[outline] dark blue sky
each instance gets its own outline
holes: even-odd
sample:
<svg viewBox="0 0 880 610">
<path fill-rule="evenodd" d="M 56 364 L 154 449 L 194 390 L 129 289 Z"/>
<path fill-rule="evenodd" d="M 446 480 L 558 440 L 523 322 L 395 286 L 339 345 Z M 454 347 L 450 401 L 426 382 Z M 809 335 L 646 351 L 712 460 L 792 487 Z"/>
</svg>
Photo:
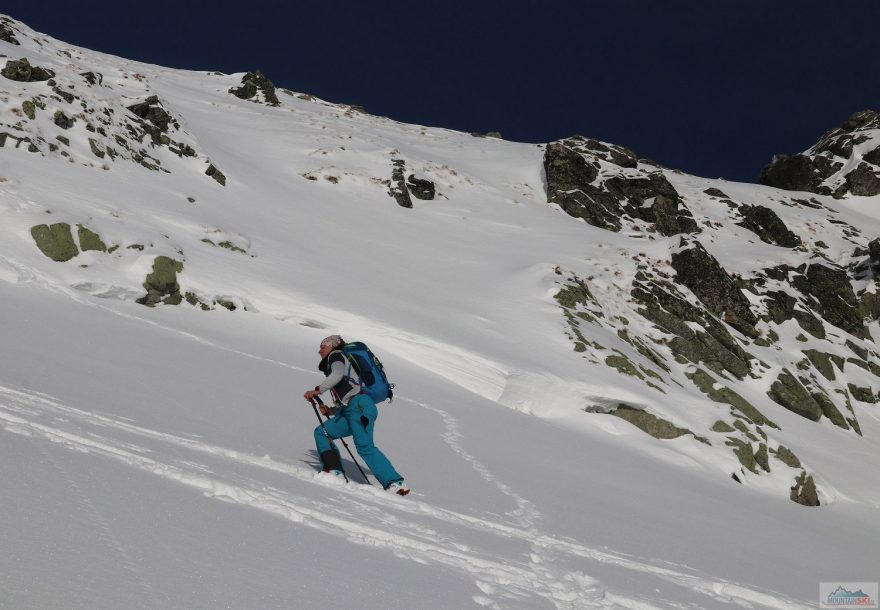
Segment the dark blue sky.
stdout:
<svg viewBox="0 0 880 610">
<path fill-rule="evenodd" d="M 0 10 L 51 36 L 84 47 L 170 67 L 228 72 L 261 69 L 276 85 L 313 94 L 329 101 L 362 104 L 370 112 L 402 121 L 469 131 L 500 131 L 507 140 L 545 142 L 578 133 L 630 147 L 640 155 L 693 174 L 753 182 L 774 153 L 798 153 L 857 110 L 880 108 L 880 0 L 786 0 L 510 1 L 381 2 L 256 0 L 202 2 L 153 0 L 149 2 L 4 0 Z"/>
</svg>

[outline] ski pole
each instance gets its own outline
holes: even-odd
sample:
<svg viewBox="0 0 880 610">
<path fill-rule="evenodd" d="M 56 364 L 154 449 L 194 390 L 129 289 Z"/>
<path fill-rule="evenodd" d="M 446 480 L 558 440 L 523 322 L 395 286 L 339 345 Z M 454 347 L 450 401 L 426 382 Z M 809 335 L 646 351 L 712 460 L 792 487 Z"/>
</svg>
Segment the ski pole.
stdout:
<svg viewBox="0 0 880 610">
<path fill-rule="evenodd" d="M 324 422 L 321 418 L 317 408 L 316 403 L 314 399 L 309 399 L 324 434 L 326 438 L 332 447 L 336 450 L 335 444 L 324 424 Z M 349 481 L 340 461 L 341 471 L 345 480 L 347 484 Z M 318 402 L 323 406 L 323 402 L 318 398 Z"/>
<path fill-rule="evenodd" d="M 351 451 L 344 438 L 340 438 L 340 440 L 358 469 L 361 474 L 367 482 L 368 484 L 373 485 L 369 479 L 357 460 L 353 455 Z M 319 396 L 315 396 L 313 400 L 317 402 L 321 406 L 325 406 L 323 402 Z M 324 431 L 326 435 L 327 433 L 322 420 L 321 424 Z M 318 413 L 317 408 L 315 408 L 316 415 Z M 319 422 L 320 420 L 320 416 L 318 416 Z M 314 401 L 313 406 L 314 408 Z M 329 434 L 328 437 L 329 440 Z"/>
</svg>

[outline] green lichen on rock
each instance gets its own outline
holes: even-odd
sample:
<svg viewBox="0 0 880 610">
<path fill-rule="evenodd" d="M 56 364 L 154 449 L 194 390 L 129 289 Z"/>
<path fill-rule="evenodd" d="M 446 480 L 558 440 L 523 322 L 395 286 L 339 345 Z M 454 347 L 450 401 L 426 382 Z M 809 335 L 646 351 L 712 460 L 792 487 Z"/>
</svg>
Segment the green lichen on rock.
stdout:
<svg viewBox="0 0 880 610">
<path fill-rule="evenodd" d="M 92 153 L 99 158 L 105 158 L 105 152 L 101 149 L 96 140 L 92 138 L 88 138 L 88 140 Z"/>
<path fill-rule="evenodd" d="M 91 250 L 106 252 L 108 251 L 106 244 L 101 239 L 99 235 L 80 224 L 77 225 L 78 232 L 78 236 L 80 247 L 83 252 Z"/>
<path fill-rule="evenodd" d="M 31 120 L 35 120 L 35 112 L 36 106 L 32 100 L 25 100 L 22 104 L 22 110 L 27 117 Z"/>
<path fill-rule="evenodd" d="M 822 410 L 809 393 L 787 369 L 783 369 L 783 371 L 772 385 L 767 394 L 773 401 L 793 412 L 812 421 L 818 421 L 822 414 Z"/>
<path fill-rule="evenodd" d="M 183 300 L 180 291 L 180 287 L 177 281 L 177 273 L 183 272 L 183 263 L 165 256 L 159 256 L 154 260 L 152 272 L 146 276 L 143 286 L 147 291 L 147 295 L 137 300 L 138 303 L 152 307 L 161 302 L 170 305 L 177 305 Z"/>
<path fill-rule="evenodd" d="M 714 432 L 723 433 L 728 433 L 736 431 L 732 426 L 721 420 L 717 420 L 710 429 Z"/>
<path fill-rule="evenodd" d="M 571 283 L 562 288 L 554 297 L 557 302 L 562 306 L 566 308 L 573 309 L 580 305 L 597 304 L 597 302 L 584 281 L 578 278 L 572 278 Z"/>
<path fill-rule="evenodd" d="M 204 311 L 208 311 L 212 309 L 212 307 L 201 300 L 196 293 L 189 291 L 184 294 L 185 299 L 190 305 L 194 306 L 198 306 Z"/>
<path fill-rule="evenodd" d="M 812 349 L 803 350 L 804 354 L 812 364 L 824 377 L 830 381 L 834 381 L 836 377 L 830 354 Z"/>
<path fill-rule="evenodd" d="M 849 391 L 853 398 L 860 401 L 873 404 L 877 402 L 877 398 L 874 394 L 870 387 L 859 386 L 849 383 L 848 386 Z"/>
<path fill-rule="evenodd" d="M 827 395 L 820 391 L 810 393 L 822 410 L 822 413 L 833 423 L 839 427 L 848 430 L 849 426 L 845 418 Z"/>
<path fill-rule="evenodd" d="M 768 419 L 755 407 L 736 392 L 725 386 L 716 389 L 716 381 L 703 369 L 698 368 L 693 373 L 685 373 L 699 389 L 706 394 L 714 401 L 728 404 L 748 418 L 753 423 L 759 425 L 765 425 L 778 429 L 778 425 Z"/>
<path fill-rule="evenodd" d="M 791 450 L 780 444 L 776 450 L 770 450 L 771 453 L 775 455 L 775 457 L 787 465 L 793 468 L 801 468 L 801 462 Z"/>
<path fill-rule="evenodd" d="M 71 259 L 78 255 L 79 251 L 73 239 L 70 225 L 66 223 L 57 223 L 50 226 L 45 224 L 32 227 L 31 234 L 41 252 L 54 261 L 63 262 Z"/>
<path fill-rule="evenodd" d="M 758 450 L 754 454 L 754 458 L 759 467 L 763 469 L 766 472 L 770 472 L 769 458 L 767 445 L 764 443 L 760 443 Z"/>
<path fill-rule="evenodd" d="M 668 421 L 658 417 L 643 410 L 637 409 L 622 404 L 609 414 L 616 416 L 629 422 L 653 437 L 659 439 L 673 439 L 688 434 L 694 434 L 689 430 L 680 428 Z"/>
<path fill-rule="evenodd" d="M 812 476 L 803 471 L 795 480 L 795 484 L 791 488 L 790 499 L 795 502 L 802 505 L 814 507 L 820 505 L 816 486 Z"/>
<path fill-rule="evenodd" d="M 620 372 L 624 374 L 636 377 L 643 380 L 645 378 L 626 356 L 618 354 L 608 356 L 605 360 L 606 365 L 616 369 Z"/>
<path fill-rule="evenodd" d="M 757 474 L 757 464 L 751 444 L 736 437 L 730 437 L 726 443 L 729 446 L 734 447 L 734 453 L 744 468 L 756 474 Z"/>
<path fill-rule="evenodd" d="M 226 183 L 226 176 L 216 167 L 212 164 L 209 163 L 209 166 L 205 172 L 205 174 L 217 181 L 220 185 L 225 187 Z"/>
</svg>

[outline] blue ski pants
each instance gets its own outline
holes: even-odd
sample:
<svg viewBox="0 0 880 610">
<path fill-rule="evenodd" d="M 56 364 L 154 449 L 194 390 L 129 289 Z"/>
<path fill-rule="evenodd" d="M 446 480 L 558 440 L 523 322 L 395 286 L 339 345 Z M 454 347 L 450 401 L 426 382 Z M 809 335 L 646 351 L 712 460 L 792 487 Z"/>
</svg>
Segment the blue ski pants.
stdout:
<svg viewBox="0 0 880 610">
<path fill-rule="evenodd" d="M 374 444 L 373 433 L 378 413 L 375 403 L 368 395 L 360 394 L 350 400 L 349 404 L 345 406 L 331 419 L 323 423 L 331 438 L 336 439 L 352 436 L 358 453 L 380 483 L 386 489 L 391 483 L 404 480 L 388 459 Z M 320 425 L 313 430 L 318 454 L 333 449 L 325 436 Z"/>
</svg>

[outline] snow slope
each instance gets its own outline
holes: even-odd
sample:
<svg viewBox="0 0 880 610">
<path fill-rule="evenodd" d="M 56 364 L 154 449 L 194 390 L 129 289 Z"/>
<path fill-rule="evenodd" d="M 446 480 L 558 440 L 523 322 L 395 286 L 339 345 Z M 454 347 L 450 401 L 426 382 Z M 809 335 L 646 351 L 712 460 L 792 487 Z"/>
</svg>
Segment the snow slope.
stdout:
<svg viewBox="0 0 880 610">
<path fill-rule="evenodd" d="M 0 111 L 10 133 L 30 135 L 38 152 L 8 145 L 0 150 L 0 333 L 4 344 L 0 367 L 0 608 L 288 608 L 343 604 L 360 608 L 813 608 L 819 581 L 877 581 L 880 417 L 875 409 L 856 404 L 862 437 L 776 409 L 774 440 L 793 448 L 818 479 L 824 506 L 806 509 L 779 494 L 796 472 L 779 471 L 737 485 L 728 475 L 739 466 L 730 451 L 710 452 L 690 436 L 657 441 L 621 420 L 583 408 L 624 403 L 647 406 L 689 426 L 706 428 L 726 410 L 684 386 L 661 396 L 639 381 L 575 354 L 556 295 L 568 274 L 592 278 L 591 289 L 623 308 L 635 273 L 634 254 L 665 261 L 676 240 L 647 241 L 637 232 L 612 233 L 578 221 L 547 202 L 542 163 L 545 148 L 395 122 L 282 91 L 278 108 L 230 96 L 241 77 L 149 66 L 66 45 L 13 22 L 20 45 L 0 42 L 0 52 L 54 70 L 58 87 L 79 97 L 68 103 L 47 84 L 0 80 Z M 317 382 L 317 344 L 323 336 L 334 333 L 371 344 L 398 385 L 396 401 L 381 408 L 376 440 L 414 487 L 409 498 L 392 497 L 358 479 L 343 487 L 318 475 L 312 437 L 314 414 L 300 396 Z M 704 244 L 731 269 L 746 271 L 759 260 L 792 256 L 761 243 L 743 252 L 721 204 L 699 193 L 719 184 L 730 197 L 774 206 L 790 225 L 813 230 L 841 255 L 847 247 L 825 221 L 826 211 L 783 207 L 776 190 L 667 173 L 697 215 L 723 224 Z M 195 151 L 191 158 L 143 144 L 166 171 L 148 171 L 113 136 L 125 133 L 125 108 L 155 94 L 180 125 L 169 134 Z M 138 305 L 145 277 L 158 255 L 181 260 L 180 287 L 208 304 L 223 299 L 238 309 Z M 63 222 L 85 225 L 118 250 L 88 251 L 64 263 L 51 261 L 33 244 L 31 226 Z M 407 171 L 436 183 L 439 197 L 404 210 L 386 192 L 393 159 L 405 159 Z M 878 215 L 863 201 L 827 202 L 850 223 L 880 233 Z M 21 118 L 22 101 L 44 95 L 32 122 Z M 204 173 L 210 161 L 227 176 L 224 187 Z M 69 130 L 54 123 L 56 109 L 77 120 Z M 86 87 L 81 72 L 101 73 L 101 85 Z M 116 146 L 120 155 L 97 158 L 92 150 Z M 606 345 L 617 340 L 615 330 L 597 331 Z M 204 241 L 230 242 L 245 252 L 216 247 Z M 52 151 L 57 134 L 70 140 Z"/>
</svg>

